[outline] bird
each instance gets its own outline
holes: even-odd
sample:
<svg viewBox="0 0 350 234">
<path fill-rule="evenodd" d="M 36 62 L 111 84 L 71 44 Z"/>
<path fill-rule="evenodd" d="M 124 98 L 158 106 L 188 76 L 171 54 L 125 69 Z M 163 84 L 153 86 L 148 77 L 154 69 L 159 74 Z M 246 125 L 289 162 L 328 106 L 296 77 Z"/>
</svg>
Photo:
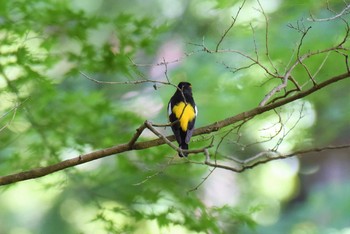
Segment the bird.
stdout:
<svg viewBox="0 0 350 234">
<path fill-rule="evenodd" d="M 192 94 L 192 85 L 187 82 L 180 82 L 177 87 L 177 90 L 171 98 L 168 104 L 168 114 L 169 120 L 171 124 L 171 128 L 174 134 L 180 149 L 184 150 L 188 150 L 188 145 L 192 136 L 197 115 L 198 111 L 194 100 Z M 179 154 L 180 157 L 187 157 L 189 153 L 180 151 Z"/>
</svg>

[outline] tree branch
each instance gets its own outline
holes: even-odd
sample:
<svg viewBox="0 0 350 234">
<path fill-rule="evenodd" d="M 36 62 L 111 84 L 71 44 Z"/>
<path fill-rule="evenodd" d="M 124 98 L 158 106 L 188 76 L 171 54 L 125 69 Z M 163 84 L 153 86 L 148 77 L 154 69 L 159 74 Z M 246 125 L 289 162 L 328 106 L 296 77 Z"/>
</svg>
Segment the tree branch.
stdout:
<svg viewBox="0 0 350 234">
<path fill-rule="evenodd" d="M 220 44 L 221 44 L 228 33 L 233 27 L 234 26 L 239 15 L 245 3 L 245 0 L 244 0 L 240 6 L 239 7 L 235 17 L 232 17 L 232 23 L 230 25 L 225 31 L 219 40 L 216 46 L 215 51 L 218 52 Z"/>
<path fill-rule="evenodd" d="M 327 18 L 318 18 L 320 19 L 313 17 L 311 14 L 309 18 L 307 18 L 308 21 L 321 22 L 325 21 L 329 21 L 334 20 L 343 16 L 349 13 L 350 9 L 350 4 L 348 4 L 342 11 L 335 15 L 331 17 Z"/>
<path fill-rule="evenodd" d="M 22 172 L 12 174 L 0 177 L 0 185 L 5 185 L 21 181 L 37 178 L 71 167 L 112 155 L 135 150 L 141 150 L 165 144 L 176 140 L 173 135 L 169 136 L 158 136 L 159 138 L 153 140 L 138 142 L 137 141 L 144 129 L 149 127 L 150 122 L 146 121 L 137 129 L 135 134 L 128 143 L 122 144 L 85 154 L 71 159 L 65 160 L 49 166 L 37 168 Z M 331 78 L 312 87 L 307 90 L 298 93 L 294 95 L 264 106 L 260 106 L 245 112 L 200 128 L 195 129 L 193 136 L 208 134 L 217 131 L 222 128 L 247 119 L 271 110 L 307 96 L 327 86 L 350 77 L 350 73 L 345 73 Z M 206 152 L 207 148 L 196 150 L 189 150 L 186 152 L 193 153 Z M 176 148 L 177 152 L 179 150 L 177 146 Z"/>
<path fill-rule="evenodd" d="M 146 79 L 139 80 L 125 81 L 103 81 L 97 80 L 89 76 L 83 72 L 81 71 L 78 72 L 87 79 L 94 82 L 98 84 L 111 84 L 113 85 L 118 84 L 116 85 L 125 84 L 133 84 L 150 83 L 170 85 L 172 85 L 171 83 L 167 82 L 154 80 Z"/>
<path fill-rule="evenodd" d="M 283 155 L 275 151 L 270 151 L 262 152 L 246 160 L 242 161 L 236 160 L 238 159 L 233 159 L 233 161 L 239 165 L 235 167 L 233 166 L 226 165 L 214 163 L 213 164 L 210 160 L 210 156 L 208 151 L 206 149 L 205 153 L 206 157 L 204 164 L 215 168 L 219 168 L 232 171 L 235 172 L 240 173 L 248 169 L 251 169 L 261 164 L 267 163 L 267 162 L 275 160 L 283 159 L 291 157 L 300 155 L 329 150 L 344 149 L 350 148 L 350 144 L 345 144 L 347 145 L 330 146 L 319 148 L 314 148 L 297 151 L 296 151 L 292 153 Z"/>
</svg>

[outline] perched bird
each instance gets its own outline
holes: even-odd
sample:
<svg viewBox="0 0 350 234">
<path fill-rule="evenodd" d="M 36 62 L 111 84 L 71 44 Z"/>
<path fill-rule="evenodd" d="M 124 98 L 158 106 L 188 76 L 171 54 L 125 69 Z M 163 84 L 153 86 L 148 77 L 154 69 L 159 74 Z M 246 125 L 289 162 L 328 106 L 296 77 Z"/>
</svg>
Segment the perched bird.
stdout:
<svg viewBox="0 0 350 234">
<path fill-rule="evenodd" d="M 198 112 L 192 94 L 192 87 L 190 83 L 186 82 L 180 82 L 175 93 L 171 98 L 168 105 L 168 112 L 169 120 L 172 124 L 171 126 L 172 130 L 181 149 L 186 150 L 188 149 L 188 145 L 191 137 L 193 133 L 196 117 Z M 183 152 L 179 153 L 179 157 L 187 157 L 188 153 Z"/>
</svg>

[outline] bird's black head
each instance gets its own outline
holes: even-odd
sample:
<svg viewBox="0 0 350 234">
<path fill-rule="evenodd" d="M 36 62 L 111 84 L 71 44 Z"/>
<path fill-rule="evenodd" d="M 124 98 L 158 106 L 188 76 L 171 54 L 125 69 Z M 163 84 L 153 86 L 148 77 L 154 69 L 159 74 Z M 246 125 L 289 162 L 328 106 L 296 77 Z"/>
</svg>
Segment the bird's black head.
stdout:
<svg viewBox="0 0 350 234">
<path fill-rule="evenodd" d="M 180 90 L 185 93 L 192 94 L 192 85 L 190 83 L 186 82 L 180 82 L 178 85 L 178 90 Z"/>
</svg>

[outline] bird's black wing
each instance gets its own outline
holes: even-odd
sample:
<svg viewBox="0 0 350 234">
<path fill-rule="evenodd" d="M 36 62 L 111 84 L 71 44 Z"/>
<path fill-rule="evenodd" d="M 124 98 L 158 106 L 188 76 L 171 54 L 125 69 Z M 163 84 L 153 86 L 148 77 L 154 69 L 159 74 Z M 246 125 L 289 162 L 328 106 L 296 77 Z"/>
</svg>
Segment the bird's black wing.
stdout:
<svg viewBox="0 0 350 234">
<path fill-rule="evenodd" d="M 188 123 L 188 128 L 185 139 L 185 143 L 188 144 L 189 144 L 190 139 L 192 136 L 194 129 L 195 121 L 196 119 L 194 118 L 193 120 Z"/>
<path fill-rule="evenodd" d="M 179 143 L 177 144 L 181 144 L 180 125 L 180 123 L 179 122 L 175 123 L 174 122 L 178 120 L 175 115 L 176 114 L 172 113 L 172 106 L 173 108 L 172 100 L 171 100 L 168 105 L 168 109 L 169 121 L 174 124 L 171 125 L 171 128 L 175 136 L 176 140 Z"/>
</svg>

